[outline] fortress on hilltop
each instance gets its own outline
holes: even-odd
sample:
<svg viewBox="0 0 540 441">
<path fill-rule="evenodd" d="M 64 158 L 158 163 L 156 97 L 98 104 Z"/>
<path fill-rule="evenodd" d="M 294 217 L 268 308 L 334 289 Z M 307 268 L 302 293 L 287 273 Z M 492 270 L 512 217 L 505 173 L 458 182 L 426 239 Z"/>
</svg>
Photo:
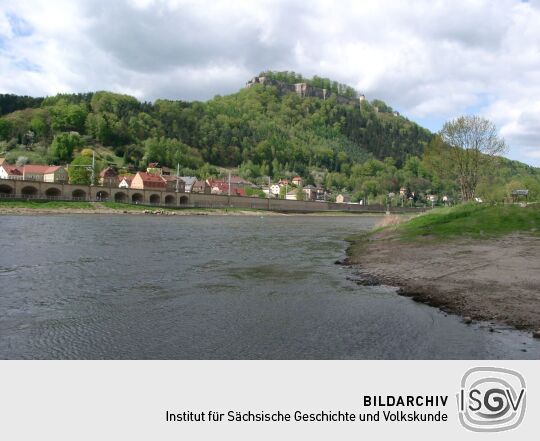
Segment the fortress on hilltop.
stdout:
<svg viewBox="0 0 540 441">
<path fill-rule="evenodd" d="M 327 89 L 315 87 L 306 82 L 291 84 L 264 76 L 257 76 L 246 83 L 246 89 L 257 84 L 261 84 L 276 87 L 279 93 L 283 95 L 287 93 L 295 93 L 301 97 L 313 97 L 325 100 L 332 96 L 336 96 L 336 101 L 340 104 L 360 105 L 365 100 L 365 96 L 362 94 L 355 98 L 345 96 L 337 94 Z"/>
</svg>

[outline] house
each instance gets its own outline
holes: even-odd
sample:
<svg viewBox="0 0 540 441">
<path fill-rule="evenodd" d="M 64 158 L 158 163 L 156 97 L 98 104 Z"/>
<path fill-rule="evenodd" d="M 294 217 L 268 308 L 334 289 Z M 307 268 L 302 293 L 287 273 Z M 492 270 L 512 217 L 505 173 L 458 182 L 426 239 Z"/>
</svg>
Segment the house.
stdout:
<svg viewBox="0 0 540 441">
<path fill-rule="evenodd" d="M 287 200 L 297 200 L 297 191 L 295 190 L 293 190 L 286 193 L 285 198 Z"/>
<path fill-rule="evenodd" d="M 132 180 L 133 180 L 134 176 L 132 175 L 126 175 L 118 177 L 119 183 L 118 187 L 121 188 L 130 188 Z"/>
<path fill-rule="evenodd" d="M 166 187 L 167 191 L 184 192 L 185 192 L 185 183 L 180 177 L 168 175 L 162 175 L 161 178 L 162 179 L 166 182 Z"/>
<path fill-rule="evenodd" d="M 281 179 L 278 181 L 278 185 L 281 186 L 289 186 L 290 184 L 289 180 L 287 179 Z"/>
<path fill-rule="evenodd" d="M 316 200 L 317 190 L 315 186 L 311 185 L 308 185 L 302 188 L 303 193 L 304 192 L 306 201 L 307 200 Z"/>
<path fill-rule="evenodd" d="M 106 167 L 106 168 L 102 170 L 99 174 L 99 184 L 102 186 L 116 186 L 118 182 L 118 174 L 114 168 L 110 167 Z"/>
<path fill-rule="evenodd" d="M 303 179 L 299 176 L 294 176 L 296 177 L 292 178 L 292 184 L 298 186 L 303 186 Z"/>
<path fill-rule="evenodd" d="M 235 188 L 233 189 L 240 188 L 252 187 L 255 185 L 254 184 L 238 176 L 231 176 L 230 179 L 231 188 Z M 226 182 L 229 182 L 229 179 L 225 179 Z"/>
<path fill-rule="evenodd" d="M 319 201 L 326 201 L 327 197 L 327 193 L 325 189 L 321 187 L 317 187 L 316 190 L 316 200 Z"/>
<path fill-rule="evenodd" d="M 208 179 L 207 182 L 211 190 L 210 191 L 211 194 L 229 194 L 229 183 L 221 180 Z M 232 183 L 231 185 L 231 195 L 233 192 Z"/>
<path fill-rule="evenodd" d="M 171 168 L 164 166 L 162 166 L 161 169 L 161 174 L 167 176 L 172 175 L 173 170 Z"/>
<path fill-rule="evenodd" d="M 180 178 L 184 181 L 185 187 L 185 192 L 190 193 L 192 190 L 193 185 L 196 181 L 197 179 L 196 177 L 186 176 L 181 176 Z"/>
<path fill-rule="evenodd" d="M 68 180 L 68 175 L 67 171 L 64 167 L 60 166 L 36 165 L 27 165 L 22 166 L 23 180 L 30 180 L 34 181 L 66 183 Z"/>
<path fill-rule="evenodd" d="M 210 194 L 211 190 L 211 188 L 206 181 L 202 180 L 197 180 L 192 184 L 191 189 L 191 193 L 201 193 Z"/>
<path fill-rule="evenodd" d="M 162 175 L 162 168 L 161 168 L 159 163 L 157 162 L 152 162 L 150 163 L 149 163 L 147 168 L 145 172 L 149 174 Z"/>
<path fill-rule="evenodd" d="M 135 189 L 148 189 L 163 190 L 163 191 L 167 189 L 167 182 L 159 175 L 143 172 L 139 172 L 133 177 L 130 188 Z"/>
<path fill-rule="evenodd" d="M 22 180 L 23 176 L 23 174 L 20 170 L 20 169 L 15 166 L 7 164 L 8 163 L 3 162 L 0 166 L 0 179 L 15 179 Z"/>
<path fill-rule="evenodd" d="M 270 193 L 275 196 L 279 196 L 280 192 L 280 188 L 281 188 L 279 184 L 272 184 L 269 189 Z"/>
<path fill-rule="evenodd" d="M 399 191 L 401 197 L 405 197 L 407 193 L 407 188 L 405 187 L 401 187 Z"/>
<path fill-rule="evenodd" d="M 336 197 L 336 203 L 349 203 L 350 201 L 350 196 L 346 194 L 338 194 Z"/>
</svg>

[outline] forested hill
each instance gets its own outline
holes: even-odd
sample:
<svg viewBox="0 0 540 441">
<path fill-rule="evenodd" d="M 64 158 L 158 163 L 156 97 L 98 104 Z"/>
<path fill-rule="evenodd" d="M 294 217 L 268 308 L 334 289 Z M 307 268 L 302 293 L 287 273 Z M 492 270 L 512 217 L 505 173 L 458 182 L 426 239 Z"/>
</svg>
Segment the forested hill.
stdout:
<svg viewBox="0 0 540 441">
<path fill-rule="evenodd" d="M 231 95 L 219 96 L 205 102 L 189 102 L 160 99 L 152 103 L 139 101 L 133 97 L 104 91 L 75 94 L 64 94 L 43 98 L 0 94 L 0 143 L 0 155 L 10 163 L 87 164 L 93 151 L 97 153 L 98 169 L 112 164 L 122 172 L 144 169 L 150 161 L 175 168 L 179 163 L 182 175 L 195 175 L 201 178 L 219 175 L 219 167 L 236 168 L 235 173 L 255 182 L 268 182 L 268 176 L 277 179 L 301 175 L 307 184 L 321 184 L 334 193 L 349 191 L 355 200 L 366 197 L 382 200 L 405 185 L 408 194 L 420 195 L 437 194 L 457 195 L 457 178 L 452 172 L 452 164 L 446 163 L 437 136 L 396 113 L 382 101 L 359 101 L 353 88 L 322 78 L 306 79 L 294 73 L 265 73 L 274 80 L 291 84 L 300 79 L 304 83 L 331 91 L 329 98 L 301 97 L 294 92 L 286 93 L 272 85 L 254 84 Z M 529 188 L 540 197 L 540 175 L 538 170 L 520 163 L 501 160 L 498 167 L 490 167 L 478 186 L 483 197 L 498 200 L 508 195 L 512 188 Z M 339 96 L 350 96 L 350 104 L 338 104 Z"/>
<path fill-rule="evenodd" d="M 190 102 L 159 100 L 153 103 L 140 102 L 133 97 L 106 92 L 54 96 L 43 99 L 5 95 L 0 96 L 0 109 L 21 109 L 3 116 L 0 123 L 0 140 L 8 143 L 7 149 L 31 142 L 37 147 L 50 146 L 55 135 L 63 132 L 76 131 L 83 137 L 85 145 L 96 143 L 112 147 L 117 155 L 138 167 L 144 162 L 156 160 L 173 167 L 179 161 L 182 166 L 196 169 L 205 162 L 217 166 L 238 166 L 251 163 L 259 166 L 264 173 L 274 175 L 290 172 L 305 174 L 313 167 L 337 171 L 345 164 L 362 161 L 371 156 L 378 158 L 393 157 L 399 166 L 409 154 L 420 155 L 431 136 L 429 132 L 404 118 L 393 115 L 390 108 L 379 105 L 378 111 L 367 101 L 363 103 L 362 108 L 337 104 L 334 99 L 301 98 L 292 93 L 281 97 L 274 88 L 260 85 L 228 96 L 218 96 L 206 102 Z M 162 138 L 163 149 L 148 149 L 148 141 Z M 69 157 L 55 157 L 48 158 L 56 162 L 69 161 Z"/>
</svg>

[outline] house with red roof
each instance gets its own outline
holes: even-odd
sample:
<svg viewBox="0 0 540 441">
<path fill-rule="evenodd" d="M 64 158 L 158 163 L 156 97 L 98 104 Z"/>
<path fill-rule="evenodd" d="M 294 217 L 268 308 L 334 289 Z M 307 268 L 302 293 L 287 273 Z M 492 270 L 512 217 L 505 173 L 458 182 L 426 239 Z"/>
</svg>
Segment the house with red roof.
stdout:
<svg viewBox="0 0 540 441">
<path fill-rule="evenodd" d="M 161 190 L 165 191 L 167 188 L 167 183 L 161 176 L 152 173 L 142 172 L 138 172 L 133 178 L 131 182 L 130 188 L 135 189 L 150 189 Z"/>
<path fill-rule="evenodd" d="M 119 176 L 118 179 L 119 184 L 118 185 L 119 188 L 130 188 L 132 180 L 133 180 L 134 176 L 135 175 L 122 175 L 124 176 Z"/>
<path fill-rule="evenodd" d="M 23 180 L 40 181 L 45 182 L 66 183 L 68 180 L 68 175 L 67 171 L 64 167 L 60 166 L 36 165 L 31 164 L 27 164 L 22 167 Z"/>
<path fill-rule="evenodd" d="M 103 186 L 116 186 L 118 182 L 118 174 L 116 170 L 114 168 L 110 167 L 106 167 L 106 168 L 102 170 L 99 174 L 99 184 Z"/>
<path fill-rule="evenodd" d="M 302 186 L 303 184 L 303 180 L 300 176 L 296 176 L 292 178 L 292 184 L 298 186 Z"/>
<path fill-rule="evenodd" d="M 0 164 L 0 179 L 15 179 L 22 180 L 23 175 L 21 171 L 21 170 L 17 167 L 4 162 Z"/>
<path fill-rule="evenodd" d="M 185 183 L 180 177 L 169 175 L 161 175 L 161 178 L 166 182 L 167 190 L 168 191 L 172 191 L 185 192 Z"/>
</svg>

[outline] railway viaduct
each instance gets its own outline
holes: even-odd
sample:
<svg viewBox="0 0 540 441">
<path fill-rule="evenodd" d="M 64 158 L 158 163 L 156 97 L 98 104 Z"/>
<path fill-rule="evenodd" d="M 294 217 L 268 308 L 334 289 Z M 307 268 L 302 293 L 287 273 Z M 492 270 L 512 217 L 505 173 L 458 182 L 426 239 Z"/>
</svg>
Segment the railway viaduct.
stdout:
<svg viewBox="0 0 540 441">
<path fill-rule="evenodd" d="M 387 207 L 376 204 L 366 206 L 357 204 L 348 204 L 328 202 L 298 201 L 268 198 L 249 197 L 164 191 L 154 190 L 127 189 L 115 187 L 79 185 L 20 180 L 0 179 L 0 198 L 5 199 L 73 200 L 78 201 L 106 201 L 147 205 L 178 207 L 247 208 L 288 212 L 308 212 L 339 211 L 383 213 L 387 211 Z M 389 207 L 390 212 L 425 212 L 426 208 L 399 207 Z"/>
</svg>

